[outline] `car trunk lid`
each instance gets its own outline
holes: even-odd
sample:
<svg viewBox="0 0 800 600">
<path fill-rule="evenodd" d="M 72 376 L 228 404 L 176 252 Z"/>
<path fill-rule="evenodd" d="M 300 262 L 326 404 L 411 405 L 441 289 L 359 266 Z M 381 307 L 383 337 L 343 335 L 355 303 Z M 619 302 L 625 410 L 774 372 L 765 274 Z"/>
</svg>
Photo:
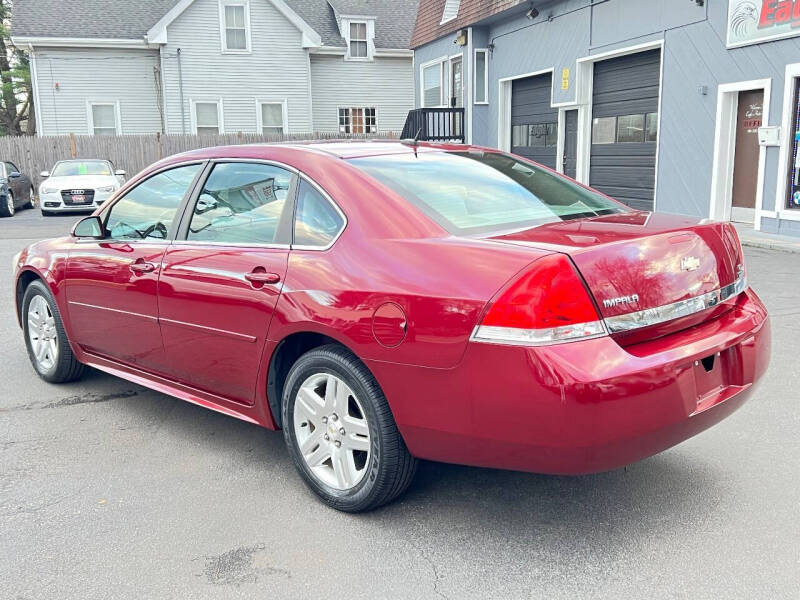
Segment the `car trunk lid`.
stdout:
<svg viewBox="0 0 800 600">
<path fill-rule="evenodd" d="M 634 212 L 548 224 L 522 231 L 491 237 L 496 241 L 547 249 L 568 254 L 584 279 L 604 319 L 660 308 L 707 295 L 734 284 L 739 276 L 742 263 L 741 248 L 735 231 L 731 224 L 699 221 L 683 217 L 641 212 Z M 697 321 L 698 317 L 687 321 L 684 314 L 677 312 L 675 322 L 683 328 Z M 707 319 L 706 311 L 695 304 L 687 308 Z M 659 334 L 668 333 L 663 324 L 658 327 Z M 718 297 L 709 307 L 724 299 Z"/>
</svg>

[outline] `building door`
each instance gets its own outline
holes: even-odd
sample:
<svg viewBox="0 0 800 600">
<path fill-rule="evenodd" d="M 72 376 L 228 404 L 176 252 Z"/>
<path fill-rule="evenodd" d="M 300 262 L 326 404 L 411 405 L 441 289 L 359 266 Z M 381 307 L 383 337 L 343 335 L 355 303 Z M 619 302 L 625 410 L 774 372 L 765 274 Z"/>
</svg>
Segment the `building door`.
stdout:
<svg viewBox="0 0 800 600">
<path fill-rule="evenodd" d="M 757 190 L 758 168 L 759 159 L 758 128 L 762 125 L 764 94 L 764 90 L 739 91 L 736 129 L 732 197 L 731 220 L 736 222 L 753 223 L 755 215 L 755 202 Z"/>
<path fill-rule="evenodd" d="M 563 158 L 562 161 L 564 174 L 574 179 L 576 177 L 577 157 L 578 144 L 577 143 L 578 121 L 578 110 L 569 110 L 565 112 L 565 134 Z"/>
<path fill-rule="evenodd" d="M 515 80 L 512 85 L 511 112 L 511 148 L 512 152 L 538 162 L 553 169 L 556 169 L 558 130 L 558 109 L 551 106 L 552 84 L 552 73 Z"/>
<path fill-rule="evenodd" d="M 597 62 L 594 67 L 592 119 L 592 139 L 590 159 L 590 185 L 635 209 L 652 210 L 654 206 L 655 186 L 655 168 L 659 117 L 658 113 L 660 90 L 660 49 Z"/>
<path fill-rule="evenodd" d="M 451 60 L 450 77 L 451 102 L 450 103 L 451 107 L 462 108 L 464 104 L 463 101 L 463 62 L 460 56 Z"/>
</svg>

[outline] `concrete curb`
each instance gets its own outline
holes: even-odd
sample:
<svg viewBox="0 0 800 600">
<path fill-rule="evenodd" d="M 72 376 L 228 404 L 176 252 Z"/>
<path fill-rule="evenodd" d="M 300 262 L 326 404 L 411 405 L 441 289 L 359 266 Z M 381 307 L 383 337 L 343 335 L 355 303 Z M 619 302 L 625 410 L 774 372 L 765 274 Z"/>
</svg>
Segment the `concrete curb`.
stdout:
<svg viewBox="0 0 800 600">
<path fill-rule="evenodd" d="M 800 254 L 800 243 L 777 241 L 779 240 L 761 239 L 751 239 L 741 238 L 741 242 L 743 246 L 794 253 Z"/>
</svg>

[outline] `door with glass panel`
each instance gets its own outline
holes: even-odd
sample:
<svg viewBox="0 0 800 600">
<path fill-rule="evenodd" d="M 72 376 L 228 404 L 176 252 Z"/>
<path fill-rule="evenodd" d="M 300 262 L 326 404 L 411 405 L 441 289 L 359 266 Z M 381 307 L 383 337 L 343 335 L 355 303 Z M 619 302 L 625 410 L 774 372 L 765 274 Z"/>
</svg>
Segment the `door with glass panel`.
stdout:
<svg viewBox="0 0 800 600">
<path fill-rule="evenodd" d="M 157 288 L 163 255 L 176 230 L 181 206 L 203 169 L 202 162 L 172 168 L 153 175 L 133 188 L 104 211 L 105 239 L 79 239 L 70 250 L 64 281 L 72 340 L 87 351 L 151 371 L 162 372 L 164 361 L 161 333 L 159 329 Z"/>
<path fill-rule="evenodd" d="M 159 316 L 171 377 L 189 386 L 244 404 L 253 402 L 264 343 L 286 271 L 291 233 L 293 195 L 296 182 L 295 174 L 280 166 L 265 163 L 236 161 L 215 163 L 186 208 L 177 239 L 165 253 L 159 289 Z"/>
</svg>

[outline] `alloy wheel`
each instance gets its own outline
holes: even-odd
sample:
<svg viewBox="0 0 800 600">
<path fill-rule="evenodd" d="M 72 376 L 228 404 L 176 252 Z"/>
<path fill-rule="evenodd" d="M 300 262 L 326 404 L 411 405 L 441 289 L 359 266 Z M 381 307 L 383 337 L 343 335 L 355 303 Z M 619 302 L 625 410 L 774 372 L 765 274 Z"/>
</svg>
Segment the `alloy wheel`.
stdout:
<svg viewBox="0 0 800 600">
<path fill-rule="evenodd" d="M 369 427 L 362 405 L 349 386 L 340 378 L 329 373 L 319 373 L 308 377 L 298 390 L 294 405 L 294 431 L 299 451 L 314 477 L 324 484 L 338 490 L 352 489 L 360 483 L 367 471 L 371 450 Z"/>
<path fill-rule="evenodd" d="M 8 190 L 6 197 L 7 207 L 7 211 L 9 216 L 13 216 L 15 212 L 15 206 L 14 199 L 12 193 Z"/>
<path fill-rule="evenodd" d="M 37 295 L 30 300 L 27 316 L 28 333 L 35 360 L 42 371 L 48 371 L 54 367 L 58 358 L 58 337 L 55 320 L 49 305 L 43 296 Z"/>
</svg>

